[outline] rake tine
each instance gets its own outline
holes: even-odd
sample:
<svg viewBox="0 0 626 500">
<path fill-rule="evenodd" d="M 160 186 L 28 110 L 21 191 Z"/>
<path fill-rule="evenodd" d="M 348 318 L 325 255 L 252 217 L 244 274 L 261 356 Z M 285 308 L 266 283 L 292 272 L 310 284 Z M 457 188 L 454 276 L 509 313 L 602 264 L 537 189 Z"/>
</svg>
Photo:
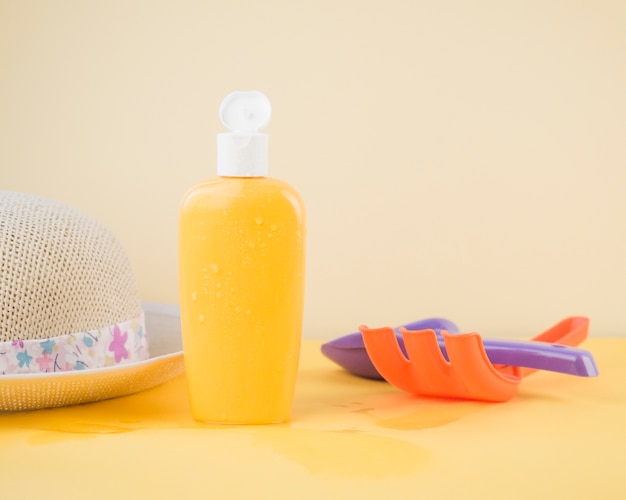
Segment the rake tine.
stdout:
<svg viewBox="0 0 626 500">
<path fill-rule="evenodd" d="M 377 371 L 390 383 L 398 388 L 407 392 L 416 393 L 415 377 L 413 375 L 414 367 L 413 363 L 406 358 L 400 348 L 394 331 L 391 327 L 386 327 L 375 329 L 369 329 L 366 325 L 359 326 L 368 355 Z"/>
<path fill-rule="evenodd" d="M 456 373 L 465 386 L 471 399 L 499 402 L 506 401 L 515 396 L 520 379 L 501 374 L 488 359 L 480 335 L 475 333 L 459 335 L 444 334 L 445 342 L 450 362 Z"/>
<path fill-rule="evenodd" d="M 419 388 L 419 394 L 430 396 L 460 397 L 465 395 L 466 391 L 453 366 L 445 359 L 439 346 L 436 334 L 433 330 L 426 330 L 410 331 L 404 328 L 400 328 L 408 355 L 413 367 L 414 384 Z"/>
</svg>

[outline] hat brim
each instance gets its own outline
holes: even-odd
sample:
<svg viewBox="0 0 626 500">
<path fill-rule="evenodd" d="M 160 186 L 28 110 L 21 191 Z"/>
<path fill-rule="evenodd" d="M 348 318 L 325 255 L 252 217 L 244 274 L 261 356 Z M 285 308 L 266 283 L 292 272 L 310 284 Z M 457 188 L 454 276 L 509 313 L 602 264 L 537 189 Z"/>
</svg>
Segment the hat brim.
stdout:
<svg viewBox="0 0 626 500">
<path fill-rule="evenodd" d="M 25 411 L 87 403 L 129 395 L 152 388 L 184 373 L 184 367 L 179 315 L 175 307 L 144 302 L 143 306 L 150 345 L 150 358 L 139 362 L 96 369 L 50 373 L 0 375 L 0 411 Z"/>
</svg>

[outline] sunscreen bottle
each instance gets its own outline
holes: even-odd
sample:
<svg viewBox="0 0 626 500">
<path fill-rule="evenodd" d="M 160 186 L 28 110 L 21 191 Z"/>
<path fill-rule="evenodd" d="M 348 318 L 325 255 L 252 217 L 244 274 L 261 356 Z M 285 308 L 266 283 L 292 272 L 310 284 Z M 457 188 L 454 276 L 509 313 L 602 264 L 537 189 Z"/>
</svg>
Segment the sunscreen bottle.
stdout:
<svg viewBox="0 0 626 500">
<path fill-rule="evenodd" d="M 179 270 L 180 304 L 186 376 L 193 418 L 200 421 L 219 423 L 257 424 L 283 422 L 290 418 L 299 358 L 304 302 L 305 228 L 304 206 L 298 193 L 287 183 L 267 177 L 268 136 L 260 131 L 269 123 L 272 107 L 266 96 L 257 91 L 232 93 L 223 100 L 220 109 L 220 119 L 231 132 L 218 134 L 217 151 L 217 168 L 219 177 L 206 180 L 193 187 L 183 198 L 179 213 Z"/>
</svg>

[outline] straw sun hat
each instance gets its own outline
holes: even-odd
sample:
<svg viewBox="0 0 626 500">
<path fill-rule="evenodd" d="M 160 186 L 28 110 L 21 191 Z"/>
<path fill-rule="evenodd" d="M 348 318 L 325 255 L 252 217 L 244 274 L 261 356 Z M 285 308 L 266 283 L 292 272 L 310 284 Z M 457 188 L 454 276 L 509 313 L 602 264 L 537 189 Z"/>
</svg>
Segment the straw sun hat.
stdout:
<svg viewBox="0 0 626 500">
<path fill-rule="evenodd" d="M 183 373 L 183 363 L 179 321 L 175 310 L 141 303 L 134 275 L 127 255 L 119 242 L 102 224 L 78 210 L 53 200 L 16 192 L 0 191 L 0 411 L 19 411 L 91 402 L 130 394 L 153 387 Z"/>
</svg>

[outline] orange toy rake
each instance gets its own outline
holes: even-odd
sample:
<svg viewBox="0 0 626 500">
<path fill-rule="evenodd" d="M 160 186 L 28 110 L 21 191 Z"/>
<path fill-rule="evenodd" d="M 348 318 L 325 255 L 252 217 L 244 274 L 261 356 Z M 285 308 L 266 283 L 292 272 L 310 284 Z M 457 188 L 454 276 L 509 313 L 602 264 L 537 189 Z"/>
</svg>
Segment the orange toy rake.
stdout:
<svg viewBox="0 0 626 500">
<path fill-rule="evenodd" d="M 434 329 L 411 330 L 403 327 L 399 328 L 407 355 L 403 351 L 396 333 L 389 327 L 373 329 L 361 325 L 360 329 L 368 356 L 376 369 L 385 380 L 404 391 L 425 396 L 457 398 L 499 402 L 507 401 L 515 395 L 521 379 L 539 369 L 548 370 L 582 376 L 596 376 L 598 372 L 594 359 L 589 352 L 575 347 L 588 337 L 588 318 L 571 316 L 529 341 L 501 340 L 483 340 L 478 333 L 450 334 L 444 330 L 436 333 Z"/>
</svg>

